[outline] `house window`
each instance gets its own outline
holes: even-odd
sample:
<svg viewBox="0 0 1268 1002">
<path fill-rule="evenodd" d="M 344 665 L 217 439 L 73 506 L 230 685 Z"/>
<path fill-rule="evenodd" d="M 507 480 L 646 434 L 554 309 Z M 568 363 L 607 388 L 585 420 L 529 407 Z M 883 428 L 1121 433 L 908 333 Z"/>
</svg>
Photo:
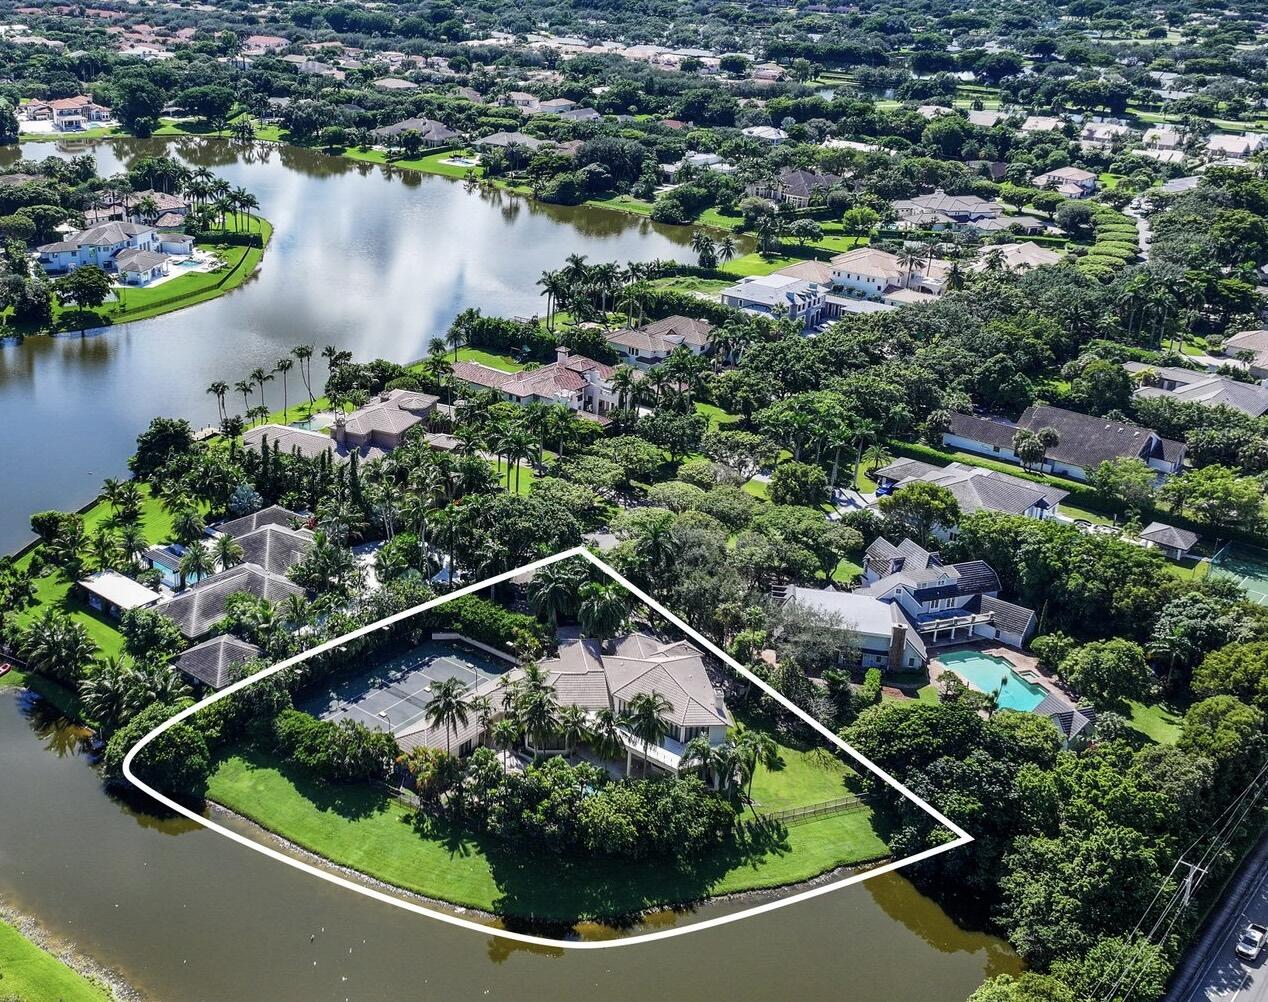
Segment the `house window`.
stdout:
<svg viewBox="0 0 1268 1002">
<path fill-rule="evenodd" d="M 994 453 L 1000 453 L 1001 449 L 999 446 L 992 446 L 992 449 Z"/>
</svg>

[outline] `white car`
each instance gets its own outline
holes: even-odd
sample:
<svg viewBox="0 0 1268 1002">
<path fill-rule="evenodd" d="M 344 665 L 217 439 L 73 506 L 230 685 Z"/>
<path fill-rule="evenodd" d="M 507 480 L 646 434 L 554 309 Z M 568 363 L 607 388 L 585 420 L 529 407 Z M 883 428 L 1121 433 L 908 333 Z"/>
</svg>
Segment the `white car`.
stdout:
<svg viewBox="0 0 1268 1002">
<path fill-rule="evenodd" d="M 1268 937 L 1268 928 L 1262 925 L 1253 923 L 1248 925 L 1241 935 L 1235 949 L 1236 954 L 1244 960 L 1253 962 L 1257 960 L 1265 945 L 1265 941 Z"/>
</svg>

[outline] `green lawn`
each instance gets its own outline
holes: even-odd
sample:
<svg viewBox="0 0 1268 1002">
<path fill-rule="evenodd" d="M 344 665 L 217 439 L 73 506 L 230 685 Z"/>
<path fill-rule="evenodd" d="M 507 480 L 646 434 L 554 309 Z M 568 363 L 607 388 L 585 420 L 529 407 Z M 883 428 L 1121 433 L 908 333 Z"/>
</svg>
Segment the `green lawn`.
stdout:
<svg viewBox="0 0 1268 1002">
<path fill-rule="evenodd" d="M 436 823 L 420 834 L 411 823 L 411 812 L 387 794 L 365 786 L 327 787 L 264 756 L 231 755 L 218 761 L 209 782 L 209 798 L 335 863 L 425 896 L 496 913 L 563 921 L 620 916 L 656 906 L 696 900 L 700 897 L 796 883 L 841 866 L 887 857 L 889 849 L 874 829 L 871 811 L 855 811 L 789 827 L 781 845 L 754 847 L 732 844 L 691 868 L 611 860 L 537 859 L 492 840 Z M 812 789 L 809 773 L 804 774 L 806 790 Z"/>
<path fill-rule="evenodd" d="M 776 770 L 761 769 L 755 776 L 751 794 L 757 809 L 761 811 L 774 811 L 807 806 L 850 795 L 854 791 L 846 785 L 853 772 L 825 746 L 818 746 L 810 750 L 801 750 L 778 744 L 780 764 Z"/>
<path fill-rule="evenodd" d="M 1129 722 L 1132 729 L 1152 741 L 1161 744 L 1174 744 L 1180 735 L 1183 713 L 1161 703 L 1145 704 L 1135 701 L 1127 701 L 1130 708 Z"/>
<path fill-rule="evenodd" d="M 721 266 L 721 270 L 741 277 L 767 275 L 779 269 L 806 260 L 802 257 L 771 255 L 765 255 L 754 252 L 737 257 L 727 262 Z"/>
<path fill-rule="evenodd" d="M 767 481 L 749 480 L 742 486 L 742 490 L 762 500 L 769 500 L 769 486 Z"/>
<path fill-rule="evenodd" d="M 511 491 L 520 494 L 528 494 L 537 476 L 528 464 L 521 464 L 518 474 L 511 472 Z M 507 464 L 504 460 L 499 458 L 496 462 L 490 460 L 490 466 L 494 468 L 500 478 L 502 485 L 506 487 Z"/>
<path fill-rule="evenodd" d="M 710 430 L 714 430 L 721 426 L 735 424 L 741 420 L 741 416 L 728 413 L 715 405 L 699 402 L 695 402 L 695 411 L 708 417 Z"/>
<path fill-rule="evenodd" d="M 842 559 L 832 574 L 832 581 L 837 583 L 850 584 L 862 573 L 863 567 L 859 564 L 847 559 Z"/>
<path fill-rule="evenodd" d="M 17 928 L 0 920 L 0 998 L 18 1000 L 22 1002 L 108 1002 L 112 997 L 112 993 L 68 967 L 57 958 L 23 937 Z"/>
<path fill-rule="evenodd" d="M 525 364 L 518 362 L 510 356 L 493 353 L 469 347 L 459 349 L 457 356 L 458 360 L 482 364 L 506 372 L 517 372 L 525 369 Z"/>
</svg>

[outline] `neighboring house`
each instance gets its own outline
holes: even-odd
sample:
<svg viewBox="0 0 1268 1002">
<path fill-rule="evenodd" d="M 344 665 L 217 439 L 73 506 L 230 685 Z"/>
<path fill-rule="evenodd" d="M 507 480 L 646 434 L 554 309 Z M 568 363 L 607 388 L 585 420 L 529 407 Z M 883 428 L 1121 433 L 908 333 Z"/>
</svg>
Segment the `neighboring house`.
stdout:
<svg viewBox="0 0 1268 1002">
<path fill-rule="evenodd" d="M 765 276 L 748 276 L 719 292 L 722 304 L 751 313 L 768 316 L 781 307 L 788 319 L 800 322 L 806 328 L 816 327 L 822 320 L 827 290 L 824 286 L 784 274 L 775 273 Z"/>
<path fill-rule="evenodd" d="M 1123 367 L 1143 384 L 1133 394 L 1139 398 L 1163 397 L 1186 403 L 1195 403 L 1210 407 L 1225 406 L 1257 418 L 1268 411 L 1268 387 L 1255 383 L 1247 383 L 1210 373 L 1169 366 L 1155 367 L 1143 363 L 1127 362 Z"/>
<path fill-rule="evenodd" d="M 579 107 L 561 112 L 557 115 L 561 119 L 569 121 L 595 121 L 600 120 L 603 116 L 595 109 L 588 107 Z"/>
<path fill-rule="evenodd" d="M 409 431 L 428 420 L 438 400 L 434 395 L 398 389 L 383 392 L 373 402 L 345 415 L 337 415 L 333 424 L 325 432 L 272 424 L 267 424 L 247 430 L 243 436 L 243 447 L 258 451 L 267 445 L 285 453 L 297 452 L 311 458 L 328 451 L 336 461 L 346 460 L 353 452 L 362 460 L 380 458 L 401 445 Z"/>
<path fill-rule="evenodd" d="M 591 714 L 604 709 L 621 714 L 636 695 L 656 693 L 670 704 L 662 717 L 669 732 L 660 742 L 647 749 L 647 759 L 658 771 L 676 776 L 688 743 L 701 736 L 714 746 L 724 743 L 732 720 L 720 690 L 713 683 L 700 652 L 687 642 L 668 643 L 644 633 L 631 633 L 604 644 L 595 640 L 568 638 L 560 641 L 557 657 L 540 661 L 560 707 L 577 706 Z M 487 733 L 474 715 L 454 731 L 420 722 L 395 734 L 405 752 L 420 747 L 444 748 L 452 746 L 460 756 L 473 751 Z M 521 668 L 513 668 L 503 675 L 478 683 L 471 695 L 495 697 L 495 720 L 503 705 L 496 695 L 523 674 Z M 623 726 L 619 732 L 629 766 L 631 760 L 644 758 L 644 744 Z M 563 749 L 534 749 L 538 751 L 555 751 Z"/>
<path fill-rule="evenodd" d="M 261 55 L 280 52 L 286 49 L 290 44 L 288 40 L 280 36 L 262 35 L 253 34 L 244 39 L 242 51 L 243 55 L 248 56 Z"/>
<path fill-rule="evenodd" d="M 998 640 L 1013 647 L 1022 647 L 1033 631 L 1037 619 L 1033 610 L 999 599 L 1000 582 L 994 569 L 982 560 L 943 565 L 939 553 L 927 550 L 907 538 L 896 546 L 881 536 L 866 549 L 862 585 L 853 593 L 900 606 L 927 646 L 978 639 Z"/>
<path fill-rule="evenodd" d="M 842 634 L 842 661 L 850 661 L 849 650 L 857 653 L 859 664 L 865 668 L 877 667 L 892 671 L 914 671 L 923 668 L 928 659 L 928 651 L 916 627 L 899 604 L 885 602 L 871 595 L 837 590 L 833 588 L 816 589 L 794 586 L 787 591 L 784 600 L 815 612 L 838 624 Z"/>
<path fill-rule="evenodd" d="M 512 147 L 519 147 L 532 151 L 552 145 L 550 142 L 532 137 L 520 132 L 507 132 L 503 131 L 491 134 L 482 138 L 475 140 L 474 145 L 478 148 L 493 148 L 508 149 Z"/>
<path fill-rule="evenodd" d="M 743 135 L 772 145 L 780 145 L 788 139 L 788 134 L 781 129 L 770 126 L 752 126 L 741 130 Z"/>
<path fill-rule="evenodd" d="M 931 229 L 956 228 L 982 220 L 995 220 L 1004 214 L 1004 208 L 1000 203 L 986 200 L 974 195 L 949 195 L 939 188 L 931 194 L 891 202 L 891 207 L 899 222 L 912 226 Z"/>
<path fill-rule="evenodd" d="M 1133 134 L 1133 130 L 1128 126 L 1112 122 L 1102 122 L 1090 121 L 1084 125 L 1079 137 L 1081 145 L 1086 149 L 1110 150 L 1116 141 L 1125 140 Z"/>
<path fill-rule="evenodd" d="M 900 459 L 875 471 L 879 496 L 890 495 L 911 483 L 922 482 L 944 487 L 955 497 L 962 516 L 983 510 L 1042 519 L 1058 516 L 1060 503 L 1068 496 L 1068 491 L 1000 472 L 957 462 L 941 467 L 910 459 Z M 938 527 L 938 533 L 948 539 L 956 538 L 956 526 Z"/>
<path fill-rule="evenodd" d="M 388 141 L 406 132 L 418 133 L 424 147 L 433 148 L 447 145 L 459 138 L 459 133 L 438 121 L 426 118 L 410 118 L 372 130 L 371 135 L 380 141 Z"/>
<path fill-rule="evenodd" d="M 1243 161 L 1268 146 L 1268 135 L 1256 133 L 1247 133 L 1243 135 L 1237 135 L 1217 133 L 1209 136 L 1206 142 L 1206 150 L 1211 156 Z"/>
<path fill-rule="evenodd" d="M 694 354 L 701 355 L 711 347 L 711 324 L 707 321 L 675 315 L 632 329 L 620 329 L 607 332 L 606 341 L 621 357 L 621 361 L 641 369 L 647 369 L 665 360 L 675 349 L 684 346 Z"/>
<path fill-rule="evenodd" d="M 965 113 L 970 124 L 983 128 L 991 128 L 1008 118 L 1007 114 L 1000 111 L 982 109 L 984 110 L 970 110 Z"/>
<path fill-rule="evenodd" d="M 261 649 L 255 645 L 231 635 L 226 634 L 215 637 L 188 648 L 172 662 L 172 666 L 197 685 L 212 690 L 219 690 L 236 680 L 237 670 L 246 662 L 261 655 Z"/>
<path fill-rule="evenodd" d="M 56 99 L 47 101 L 34 100 L 22 107 L 26 118 L 31 121 L 51 121 L 54 129 L 60 132 L 80 131 L 94 126 L 110 122 L 112 118 L 111 109 L 95 103 L 90 96 L 80 95 L 73 97 Z"/>
<path fill-rule="evenodd" d="M 1023 271 L 1047 265 L 1057 265 L 1063 258 L 1062 254 L 1042 247 L 1031 241 L 1017 243 L 1008 243 L 987 245 L 981 248 L 978 258 L 969 266 L 977 271 L 992 267 L 992 262 L 997 261 L 1002 268 L 1009 271 Z"/>
<path fill-rule="evenodd" d="M 955 114 L 954 110 L 945 106 L 931 105 L 920 105 L 915 109 L 918 114 L 927 119 L 930 120 L 946 115 L 951 115 Z"/>
<path fill-rule="evenodd" d="M 1021 132 L 1048 132 L 1061 131 L 1063 127 L 1062 119 L 1056 117 L 1031 115 L 1026 118 L 1020 127 Z"/>
<path fill-rule="evenodd" d="M 165 254 L 143 249 L 124 249 L 114 257 L 113 264 L 120 280 L 124 285 L 145 286 L 169 273 L 169 256 Z"/>
<path fill-rule="evenodd" d="M 945 282 L 950 269 L 949 263 L 935 258 L 921 258 L 902 264 L 896 255 L 870 247 L 861 247 L 832 257 L 830 261 L 833 285 L 837 289 L 862 297 L 875 298 L 898 305 L 905 305 L 904 297 L 895 298 L 892 294 L 897 291 L 925 293 L 928 298 L 941 295 L 945 289 Z"/>
<path fill-rule="evenodd" d="M 550 114 L 560 114 L 564 112 L 570 111 L 578 107 L 577 102 L 561 97 L 538 102 L 536 105 L 536 110 L 541 113 Z"/>
<path fill-rule="evenodd" d="M 820 322 L 834 320 L 845 314 L 865 314 L 891 311 L 897 307 L 888 303 L 861 299 L 836 291 L 832 267 L 829 263 L 815 260 L 808 260 L 784 267 L 773 273 L 806 281 L 823 287 L 827 290 Z"/>
<path fill-rule="evenodd" d="M 1067 197 L 1076 199 L 1087 198 L 1097 190 L 1097 174 L 1075 167 L 1062 167 L 1037 176 L 1032 179 L 1032 186 L 1043 189 L 1054 190 Z"/>
<path fill-rule="evenodd" d="M 129 610 L 153 606 L 161 597 L 159 593 L 114 570 L 105 570 L 94 573 L 76 583 L 76 589 L 82 601 L 91 608 L 115 619 L 119 619 Z"/>
<path fill-rule="evenodd" d="M 816 193 L 824 193 L 843 182 L 843 178 L 837 175 L 801 169 L 786 169 L 775 178 L 768 178 L 750 184 L 746 189 L 747 194 L 798 208 L 808 207 Z"/>
<path fill-rule="evenodd" d="M 409 91 L 418 89 L 419 85 L 411 81 L 395 77 L 384 77 L 373 80 L 372 85 L 377 89 L 387 91 Z"/>
<path fill-rule="evenodd" d="M 1222 350 L 1223 354 L 1234 359 L 1244 359 L 1248 372 L 1258 379 L 1268 379 L 1268 330 L 1250 330 L 1240 332 L 1226 340 Z"/>
<path fill-rule="evenodd" d="M 305 519 L 301 514 L 279 505 L 271 505 L 244 516 L 223 521 L 208 528 L 208 534 L 213 536 L 228 535 L 238 538 L 267 526 L 275 526 L 290 528 Z"/>
<path fill-rule="evenodd" d="M 1185 133 L 1181 130 L 1166 126 L 1155 126 L 1148 129 L 1143 133 L 1142 140 L 1143 144 L 1147 148 L 1163 151 L 1172 151 L 1177 150 L 1185 144 Z"/>
<path fill-rule="evenodd" d="M 519 404 L 538 402 L 563 404 L 581 415 L 606 423 L 609 411 L 616 409 L 619 399 L 611 384 L 612 367 L 580 355 L 573 355 L 566 347 L 558 347 L 555 363 L 516 372 L 508 372 L 478 363 L 459 361 L 453 365 L 453 378 L 468 385 L 497 391 L 503 398 Z"/>
<path fill-rule="evenodd" d="M 243 562 L 256 565 L 273 574 L 284 575 L 296 564 L 302 561 L 312 549 L 315 541 L 314 533 L 306 529 L 294 529 L 282 526 L 266 525 L 238 536 L 237 540 L 244 550 Z"/>
<path fill-rule="evenodd" d="M 1068 750 L 1083 748 L 1091 738 L 1098 711 L 1089 706 L 1078 707 L 1070 703 L 1058 694 L 1050 692 L 1031 712 L 1049 719 L 1061 734 L 1063 747 Z"/>
<path fill-rule="evenodd" d="M 726 161 L 717 153 L 689 152 L 684 155 L 683 159 L 675 163 L 661 165 L 660 169 L 671 183 L 676 181 L 685 167 L 694 170 L 705 170 L 722 174 L 732 174 L 738 171 L 738 167 Z"/>
<path fill-rule="evenodd" d="M 67 272 L 86 265 L 95 265 L 108 272 L 119 271 L 117 259 L 125 251 L 158 252 L 161 244 L 153 226 L 127 222 L 109 222 L 67 235 L 63 240 L 39 246 L 37 250 L 39 262 L 48 273 Z M 135 259 L 128 258 L 125 262 L 136 263 Z"/>
<path fill-rule="evenodd" d="M 1151 523 L 1140 533 L 1139 538 L 1147 547 L 1157 549 L 1170 559 L 1179 560 L 1187 557 L 1192 548 L 1199 542 L 1199 536 L 1191 531 L 1171 526 L 1156 521 Z"/>
<path fill-rule="evenodd" d="M 1013 450 L 1013 437 L 1020 428 L 1036 432 L 1051 427 L 1057 434 L 1059 443 L 1049 449 L 1039 469 L 1083 481 L 1103 462 L 1124 458 L 1139 458 L 1164 477 L 1180 472 L 1185 452 L 1185 444 L 1161 437 L 1153 430 L 1046 405 L 1031 405 L 1015 423 L 962 414 L 953 414 L 950 429 L 941 437 L 945 446 L 1012 462 L 1020 462 Z"/>
<path fill-rule="evenodd" d="M 192 641 L 203 640 L 224 617 L 228 598 L 237 593 L 247 593 L 274 603 L 285 601 L 291 595 L 304 596 L 305 590 L 281 575 L 272 573 L 252 564 L 245 563 L 206 578 L 172 598 L 155 605 L 155 609 L 176 623 L 184 637 Z"/>
</svg>

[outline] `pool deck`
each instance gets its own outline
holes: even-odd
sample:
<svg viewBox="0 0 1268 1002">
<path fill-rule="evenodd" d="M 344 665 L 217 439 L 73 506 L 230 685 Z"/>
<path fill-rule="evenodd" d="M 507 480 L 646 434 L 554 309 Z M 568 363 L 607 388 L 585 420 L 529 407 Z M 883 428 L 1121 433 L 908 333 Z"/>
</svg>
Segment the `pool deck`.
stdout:
<svg viewBox="0 0 1268 1002">
<path fill-rule="evenodd" d="M 939 660 L 941 655 L 969 651 L 995 657 L 1009 663 L 1021 678 L 1072 704 L 1076 699 L 1052 675 L 1041 669 L 1038 659 L 1017 649 L 1001 645 L 992 641 L 979 640 L 971 642 L 951 644 L 938 649 L 931 657 L 928 667 L 930 682 L 936 684 L 943 674 L 948 671 L 955 672 Z M 965 679 L 965 683 L 976 689 Z"/>
</svg>

